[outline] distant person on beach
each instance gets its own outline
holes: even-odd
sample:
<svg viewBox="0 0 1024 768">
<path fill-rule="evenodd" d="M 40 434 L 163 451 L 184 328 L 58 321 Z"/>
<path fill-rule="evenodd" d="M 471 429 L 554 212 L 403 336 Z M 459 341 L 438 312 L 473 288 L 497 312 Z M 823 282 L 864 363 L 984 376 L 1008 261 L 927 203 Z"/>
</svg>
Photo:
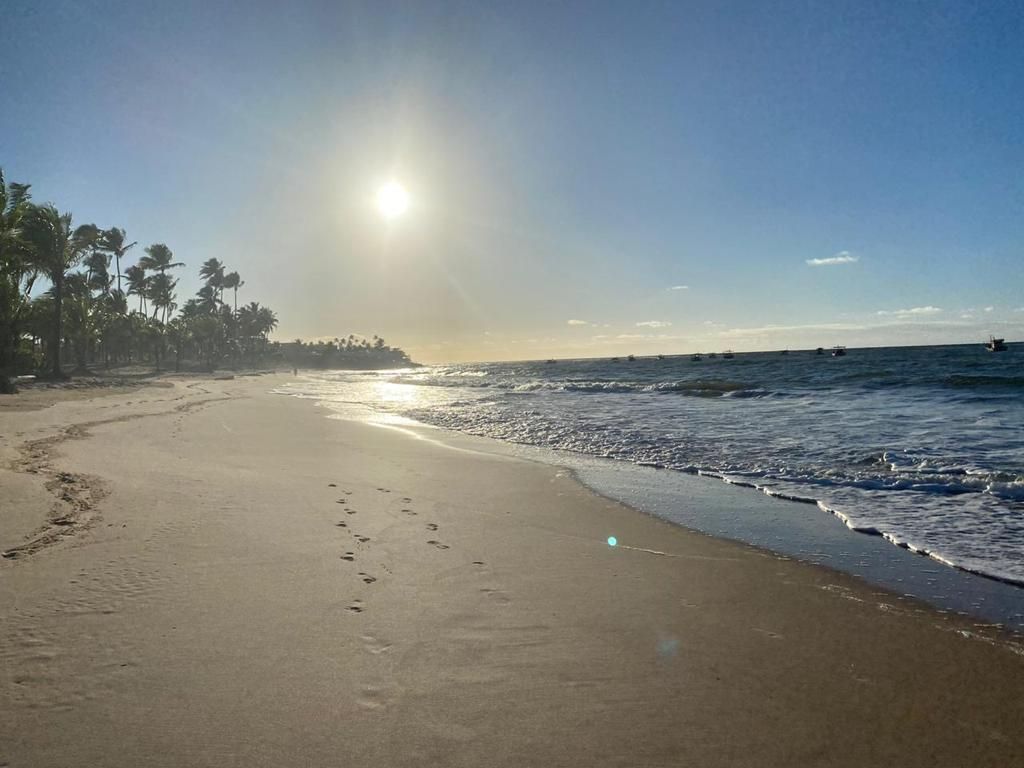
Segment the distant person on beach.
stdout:
<svg viewBox="0 0 1024 768">
<path fill-rule="evenodd" d="M 297 367 L 293 366 L 293 376 L 297 376 Z"/>
</svg>

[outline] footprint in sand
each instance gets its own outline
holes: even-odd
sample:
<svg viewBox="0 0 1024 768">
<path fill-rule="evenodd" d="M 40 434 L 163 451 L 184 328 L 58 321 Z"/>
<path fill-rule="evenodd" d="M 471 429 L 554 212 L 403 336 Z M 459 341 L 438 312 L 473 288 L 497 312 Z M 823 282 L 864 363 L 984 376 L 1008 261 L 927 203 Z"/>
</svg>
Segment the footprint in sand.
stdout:
<svg viewBox="0 0 1024 768">
<path fill-rule="evenodd" d="M 486 564 L 482 561 L 472 561 L 472 564 L 478 566 L 483 566 Z"/>
<path fill-rule="evenodd" d="M 438 530 L 438 525 L 434 523 L 428 523 L 426 526 L 427 530 L 434 531 Z"/>
<path fill-rule="evenodd" d="M 511 603 L 511 599 L 505 591 L 492 588 L 481 588 L 480 591 L 499 604 L 504 605 Z"/>
<path fill-rule="evenodd" d="M 384 641 L 371 635 L 365 635 L 361 637 L 365 650 L 372 654 L 377 655 L 388 652 L 392 646 Z"/>
<path fill-rule="evenodd" d="M 359 613 L 365 611 L 359 600 L 355 600 L 352 605 L 348 606 L 347 611 L 355 613 Z"/>
<path fill-rule="evenodd" d="M 356 510 L 348 508 L 344 510 L 347 514 L 351 515 L 356 514 Z"/>
<path fill-rule="evenodd" d="M 354 562 L 355 558 L 354 553 L 350 552 L 346 552 L 344 555 L 340 556 L 340 560 L 341 559 L 348 562 Z"/>
<path fill-rule="evenodd" d="M 328 487 L 332 487 L 333 488 L 338 486 L 334 483 L 330 483 L 329 482 Z"/>
<path fill-rule="evenodd" d="M 359 575 L 364 583 L 369 584 L 374 583 L 377 579 L 370 575 L 360 571 Z"/>
<path fill-rule="evenodd" d="M 402 502 L 407 503 L 411 503 L 412 501 L 412 499 L 408 497 L 403 497 L 402 500 Z"/>
<path fill-rule="evenodd" d="M 341 521 L 340 520 L 337 524 L 336 522 L 336 527 L 343 527 L 343 528 L 347 527 L 347 524 L 345 522 Z"/>
<path fill-rule="evenodd" d="M 335 503 L 340 504 L 348 503 L 347 502 L 347 500 L 345 499 L 337 499 Z"/>
<path fill-rule="evenodd" d="M 416 516 L 418 513 L 408 508 L 403 508 L 401 511 L 406 514 L 412 516 Z"/>
<path fill-rule="evenodd" d="M 358 704 L 366 710 L 375 711 L 387 710 L 394 696 L 393 686 L 386 687 L 371 685 L 363 685 L 360 690 L 360 694 L 357 699 Z"/>
<path fill-rule="evenodd" d="M 379 487 L 376 490 L 383 493 L 388 493 L 392 492 L 388 489 Z"/>
<path fill-rule="evenodd" d="M 365 536 L 361 535 L 355 535 L 356 540 L 360 542 L 361 543 L 365 543 L 371 541 L 370 537 Z"/>
<path fill-rule="evenodd" d="M 436 540 L 429 540 L 427 543 L 439 549 L 445 550 L 450 548 L 449 546 L 442 543 Z"/>
</svg>

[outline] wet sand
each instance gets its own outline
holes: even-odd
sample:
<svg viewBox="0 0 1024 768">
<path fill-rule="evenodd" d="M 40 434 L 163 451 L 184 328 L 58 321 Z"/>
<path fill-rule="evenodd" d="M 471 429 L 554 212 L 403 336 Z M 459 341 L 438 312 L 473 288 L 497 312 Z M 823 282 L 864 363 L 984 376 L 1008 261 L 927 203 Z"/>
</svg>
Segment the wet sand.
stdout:
<svg viewBox="0 0 1024 768">
<path fill-rule="evenodd" d="M 377 427 L 328 419 L 308 401 L 266 394 L 274 379 L 189 382 L 0 413 L 0 575 L 0 766 L 274 766 L 313 765 L 579 766 L 1014 765 L 1024 753 L 1024 653 L 1019 639 L 887 594 L 841 574 L 684 530 L 596 496 L 559 468 L 469 450 L 477 443 L 448 435 L 443 443 Z"/>
</svg>

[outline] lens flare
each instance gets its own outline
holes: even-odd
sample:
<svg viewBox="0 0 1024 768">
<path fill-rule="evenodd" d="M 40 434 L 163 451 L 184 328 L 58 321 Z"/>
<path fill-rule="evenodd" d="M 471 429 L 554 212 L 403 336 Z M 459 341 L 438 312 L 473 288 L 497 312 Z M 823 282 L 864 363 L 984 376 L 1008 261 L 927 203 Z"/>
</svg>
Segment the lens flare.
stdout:
<svg viewBox="0 0 1024 768">
<path fill-rule="evenodd" d="M 610 547 L 614 547 L 617 546 L 618 542 L 616 537 L 614 536 L 609 536 L 607 539 L 607 543 Z"/>
</svg>

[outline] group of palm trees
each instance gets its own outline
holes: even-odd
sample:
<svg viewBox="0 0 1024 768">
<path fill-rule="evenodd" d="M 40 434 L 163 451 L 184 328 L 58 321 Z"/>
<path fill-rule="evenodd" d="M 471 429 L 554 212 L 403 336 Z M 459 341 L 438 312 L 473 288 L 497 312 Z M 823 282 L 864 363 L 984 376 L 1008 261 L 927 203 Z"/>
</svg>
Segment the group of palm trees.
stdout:
<svg viewBox="0 0 1024 768">
<path fill-rule="evenodd" d="M 382 337 L 374 335 L 371 340 L 350 334 L 347 338 L 307 342 L 297 339 L 293 342 L 286 342 L 279 345 L 283 358 L 296 367 L 359 370 L 369 370 L 410 367 L 416 365 L 401 348 L 389 346 Z"/>
<path fill-rule="evenodd" d="M 136 242 L 129 242 L 124 229 L 101 229 L 93 224 L 74 226 L 71 214 L 59 212 L 53 205 L 32 202 L 29 184 L 7 183 L 0 168 L 0 390 L 11 389 L 10 379 L 19 373 L 47 373 L 56 378 L 64 378 L 68 352 L 74 357 L 73 373 L 85 373 L 95 364 L 152 363 L 159 369 L 168 352 L 173 352 L 176 368 L 189 359 L 211 369 L 221 362 L 256 365 L 268 349 L 268 337 L 278 323 L 273 311 L 254 302 L 238 309 L 238 290 L 244 283 L 237 272 L 228 272 L 218 259 L 208 259 L 199 270 L 205 286 L 179 309 L 172 271 L 183 266 L 164 243 L 149 245 L 133 266 L 123 264 Z M 230 307 L 224 299 L 224 290 L 234 291 Z M 137 307 L 129 308 L 129 296 L 137 299 Z"/>
</svg>

